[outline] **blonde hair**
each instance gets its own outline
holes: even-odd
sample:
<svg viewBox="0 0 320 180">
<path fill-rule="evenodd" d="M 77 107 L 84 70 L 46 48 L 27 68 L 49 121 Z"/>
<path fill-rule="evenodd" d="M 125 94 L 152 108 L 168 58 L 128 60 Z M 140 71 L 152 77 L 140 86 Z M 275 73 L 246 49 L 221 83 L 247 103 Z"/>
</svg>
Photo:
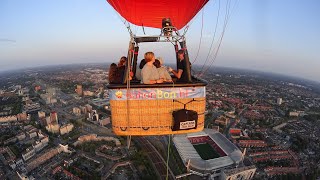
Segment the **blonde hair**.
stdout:
<svg viewBox="0 0 320 180">
<path fill-rule="evenodd" d="M 151 62 L 152 61 L 154 57 L 154 53 L 152 52 L 146 52 L 144 56 L 145 61 L 147 62 Z"/>
</svg>

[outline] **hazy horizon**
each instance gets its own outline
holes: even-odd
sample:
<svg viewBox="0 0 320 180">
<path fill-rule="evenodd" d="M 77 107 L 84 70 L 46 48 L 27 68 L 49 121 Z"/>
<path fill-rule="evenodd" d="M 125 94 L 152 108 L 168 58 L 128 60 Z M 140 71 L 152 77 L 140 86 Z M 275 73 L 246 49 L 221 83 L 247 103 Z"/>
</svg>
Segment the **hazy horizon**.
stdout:
<svg viewBox="0 0 320 180">
<path fill-rule="evenodd" d="M 0 34 L 0 71 L 14 70 L 29 67 L 51 65 L 81 63 L 100 63 L 118 61 L 119 57 L 127 54 L 129 35 L 125 26 L 111 6 L 105 1 L 64 1 L 60 0 L 52 2 L 33 0 L 27 2 L 14 0 L 5 0 L 0 2 L 0 17 L 2 30 Z M 320 2 L 316 0 L 303 1 L 299 0 L 291 1 L 287 0 L 281 1 L 270 0 L 258 1 L 251 0 L 247 1 L 232 1 L 230 19 L 216 60 L 211 53 L 207 66 L 213 62 L 213 66 L 246 69 L 287 75 L 320 82 L 320 73 L 319 69 L 320 65 L 318 49 L 320 23 L 317 18 L 320 14 Z M 190 23 L 190 27 L 186 35 L 188 48 L 191 62 L 195 60 L 201 36 L 201 27 L 203 26 L 202 36 L 199 55 L 195 64 L 201 65 L 205 62 L 214 33 L 218 9 L 218 1 L 209 1 L 205 7 Z M 141 44 L 140 59 L 145 51 L 154 51 L 157 56 L 162 56 L 167 64 L 175 61 L 172 45 L 151 45 L 147 43 Z M 225 11 L 225 4 L 221 3 L 219 27 L 220 34 Z M 159 30 L 151 28 L 144 28 L 148 35 L 159 34 Z M 134 33 L 142 34 L 142 27 L 131 26 Z M 202 26 L 202 12 L 204 24 Z M 216 40 L 213 47 L 217 47 Z"/>
<path fill-rule="evenodd" d="M 249 69 L 232 67 L 220 66 L 214 66 L 209 69 L 206 74 L 210 74 L 221 73 L 221 71 L 230 70 L 236 70 L 235 73 L 240 73 L 236 71 L 240 71 L 251 74 L 259 73 L 266 74 L 272 76 L 276 76 L 279 78 L 289 78 L 296 81 L 305 81 L 310 83 L 315 83 L 320 86 L 320 82 L 314 80 L 296 76 L 272 72 L 268 72 L 260 70 Z M 78 63 L 60 64 L 56 64 L 44 65 L 25 67 L 8 70 L 0 70 L 0 74 L 14 73 L 18 73 L 20 71 L 33 70 L 38 71 L 36 70 L 41 70 L 41 68 L 52 68 L 69 67 L 73 65 L 78 66 L 89 66 L 104 65 L 108 65 L 114 62 L 94 62 L 90 63 Z M 196 65 L 193 67 L 197 70 L 196 71 L 201 69 L 202 65 Z M 173 67 L 176 65 L 170 63 L 169 65 Z"/>
</svg>

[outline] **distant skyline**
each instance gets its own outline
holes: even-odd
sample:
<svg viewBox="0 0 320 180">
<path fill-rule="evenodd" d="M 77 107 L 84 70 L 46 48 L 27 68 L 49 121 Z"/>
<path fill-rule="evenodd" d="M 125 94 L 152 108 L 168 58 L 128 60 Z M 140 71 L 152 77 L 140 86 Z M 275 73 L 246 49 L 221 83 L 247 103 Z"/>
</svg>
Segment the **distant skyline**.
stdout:
<svg viewBox="0 0 320 180">
<path fill-rule="evenodd" d="M 60 0 L 52 1 L 30 0 L 26 1 L 10 0 L 1 0 L 0 5 L 0 71 L 36 66 L 79 63 L 93 63 L 118 61 L 119 57 L 126 54 L 128 46 L 129 36 L 126 28 L 117 14 L 105 0 L 72 0 L 66 1 Z M 264 0 L 258 1 L 254 0 L 238 1 L 232 1 L 231 15 L 218 56 L 215 61 L 213 66 L 220 66 L 249 69 L 300 77 L 320 82 L 320 55 L 319 51 L 320 33 L 320 23 L 318 19 L 320 12 L 320 1 L 316 0 L 303 1 L 299 0 Z M 196 64 L 202 65 L 206 59 L 213 34 L 219 1 L 209 0 L 203 11 L 204 18 L 203 37 L 199 56 Z M 187 43 L 191 60 L 195 58 L 199 44 L 202 18 L 202 10 L 191 23 L 187 35 Z M 169 45 L 158 45 L 142 44 L 139 59 L 141 59 L 144 52 L 151 50 L 155 52 L 156 56 L 163 56 L 166 63 L 174 63 L 173 48 Z M 159 34 L 158 30 L 146 28 L 147 34 Z M 133 31 L 140 35 L 143 28 L 132 26 Z M 221 13 L 224 13 L 225 1 L 221 0 Z M 225 15 L 220 13 L 221 20 Z"/>
</svg>

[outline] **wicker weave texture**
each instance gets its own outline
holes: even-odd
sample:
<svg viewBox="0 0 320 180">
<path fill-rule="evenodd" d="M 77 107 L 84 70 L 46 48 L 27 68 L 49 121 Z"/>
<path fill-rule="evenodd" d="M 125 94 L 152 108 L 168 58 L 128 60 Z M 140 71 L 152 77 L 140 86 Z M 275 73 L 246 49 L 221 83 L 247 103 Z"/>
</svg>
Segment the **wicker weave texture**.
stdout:
<svg viewBox="0 0 320 180">
<path fill-rule="evenodd" d="M 112 120 L 112 124 L 113 130 L 116 135 L 124 135 L 122 136 L 130 135 L 138 136 L 147 135 L 158 135 L 177 134 L 181 134 L 202 131 L 204 126 L 205 98 L 193 98 L 178 99 L 174 101 L 172 99 L 158 100 L 110 100 Z M 173 131 L 171 129 L 173 122 L 172 112 L 184 108 L 184 104 L 186 104 L 186 109 L 193 110 L 198 112 L 198 125 L 196 129 L 187 130 Z"/>
</svg>

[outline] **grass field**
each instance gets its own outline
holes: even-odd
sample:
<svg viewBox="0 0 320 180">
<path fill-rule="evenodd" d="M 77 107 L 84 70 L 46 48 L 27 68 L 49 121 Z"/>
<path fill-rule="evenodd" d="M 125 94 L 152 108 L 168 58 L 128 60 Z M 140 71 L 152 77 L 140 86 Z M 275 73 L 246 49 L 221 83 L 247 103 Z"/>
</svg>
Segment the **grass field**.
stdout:
<svg viewBox="0 0 320 180">
<path fill-rule="evenodd" d="M 205 160 L 212 159 L 220 157 L 220 156 L 209 144 L 205 143 L 206 144 L 197 144 L 193 145 L 196 150 L 202 159 Z"/>
</svg>

